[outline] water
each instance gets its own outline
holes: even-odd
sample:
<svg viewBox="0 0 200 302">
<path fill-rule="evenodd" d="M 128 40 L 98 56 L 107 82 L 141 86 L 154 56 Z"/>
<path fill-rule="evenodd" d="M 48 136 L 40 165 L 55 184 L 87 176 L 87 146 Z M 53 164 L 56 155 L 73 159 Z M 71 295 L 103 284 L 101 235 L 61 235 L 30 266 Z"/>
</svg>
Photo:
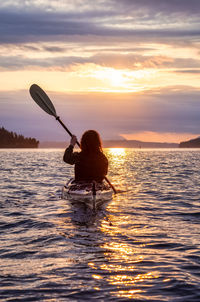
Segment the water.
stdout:
<svg viewBox="0 0 200 302">
<path fill-rule="evenodd" d="M 63 182 L 73 175 L 73 168 L 62 162 L 63 150 L 16 150 L 1 150 L 0 215 L 0 301 L 112 301 L 200 301 L 200 207 L 199 203 L 200 195 L 200 150 L 154 150 L 108 149 L 106 153 L 110 161 L 109 178 L 117 188 L 126 189 L 127 192 L 116 195 L 111 202 L 105 205 L 95 215 L 91 212 L 76 208 L 60 198 Z"/>
</svg>

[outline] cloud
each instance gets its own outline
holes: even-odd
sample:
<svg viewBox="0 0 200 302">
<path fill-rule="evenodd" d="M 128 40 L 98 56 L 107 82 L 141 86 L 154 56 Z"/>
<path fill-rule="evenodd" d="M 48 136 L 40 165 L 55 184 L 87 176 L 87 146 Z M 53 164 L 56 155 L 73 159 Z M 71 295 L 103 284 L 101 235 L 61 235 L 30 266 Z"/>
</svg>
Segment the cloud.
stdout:
<svg viewBox="0 0 200 302">
<path fill-rule="evenodd" d="M 131 134 L 121 134 L 121 136 L 128 140 L 137 140 L 145 142 L 160 142 L 164 143 L 168 142 L 173 143 L 179 143 L 182 141 L 186 141 L 197 137 L 197 134 L 190 133 L 186 133 L 180 132 L 182 133 L 178 133 L 160 132 L 162 133 L 157 132 L 147 131 L 142 132 L 138 131 L 140 132 L 134 132 Z"/>
<path fill-rule="evenodd" d="M 199 74 L 200 62 L 198 51 L 199 47 L 200 25 L 200 1 L 194 0 L 175 0 L 171 1 L 161 0 L 99 0 L 95 1 L 87 0 L 60 1 L 54 0 L 49 1 L 45 0 L 9 0 L 0 2 L 0 71 L 29 70 L 31 74 L 34 70 L 43 70 L 66 71 L 65 77 L 56 75 L 55 80 L 50 74 L 48 81 L 52 80 L 53 85 L 63 77 L 67 82 L 68 71 L 75 72 L 88 64 L 93 64 L 98 67 L 109 67 L 117 69 L 128 69 L 133 71 L 151 68 L 158 71 L 158 75 L 154 82 L 150 79 L 153 86 L 170 85 L 173 80 L 175 85 L 181 82 L 197 86 L 194 76 Z M 68 95 L 54 94 L 59 112 L 71 120 L 71 127 L 75 133 L 81 133 L 83 129 L 94 127 L 104 134 L 104 138 L 119 137 L 121 133 L 128 134 L 147 131 L 159 133 L 199 133 L 199 117 L 200 113 L 199 102 L 199 92 L 191 88 L 175 86 L 136 94 L 79 94 Z M 45 136 L 61 139 L 65 137 L 63 133 L 55 123 L 27 101 L 30 97 L 24 92 L 7 93 L 0 92 L 0 119 L 11 131 L 17 129 L 27 131 L 24 134 L 45 139 Z M 77 72 L 80 82 L 87 79 L 87 74 Z M 134 87 L 137 82 L 133 75 L 130 80 Z M 34 77 L 38 80 L 38 72 L 27 80 L 31 81 Z M 12 73 L 13 84 L 17 74 Z M 96 81 L 92 88 L 97 86 L 100 82 Z M 74 91 L 77 86 L 74 79 Z M 25 71 L 23 77 L 28 75 Z M 88 77 L 93 77 L 92 72 Z M 7 78 L 12 74 L 8 73 Z M 39 78 L 44 77 L 43 73 Z M 112 107 L 112 117 L 110 110 Z"/>
<path fill-rule="evenodd" d="M 197 11 L 198 7 L 200 10 L 200 4 L 198 0 L 192 0 L 189 2 L 186 0 L 175 0 L 166 2 L 165 0 L 158 0 L 160 1 L 154 0 L 150 0 L 152 1 L 146 0 L 123 0 L 120 4 L 120 8 L 123 9 L 123 12 L 127 12 L 131 8 L 137 10 L 141 10 L 146 9 L 147 12 L 155 12 L 157 13 L 162 12 L 166 14 L 179 12 L 187 14 L 199 14 L 199 11 Z M 116 0 L 112 0 L 112 3 L 116 5 L 119 2 Z"/>
<path fill-rule="evenodd" d="M 200 74 L 200 69 L 181 69 L 173 71 L 176 73 L 183 73 L 186 74 L 184 73 L 188 74 L 186 73 L 191 74 Z M 199 68 L 199 65 L 198 66 Z"/>
<path fill-rule="evenodd" d="M 163 69 L 171 69 L 174 73 L 174 69 L 176 69 L 175 73 L 176 72 L 187 73 L 198 73 L 198 69 L 197 71 L 196 68 L 200 68 L 200 59 L 196 58 L 173 58 L 168 56 L 154 55 L 145 55 L 134 53 L 123 54 L 113 52 L 107 53 L 102 52 L 98 53 L 98 50 L 94 50 L 94 54 L 90 55 L 83 53 L 82 56 L 79 54 L 73 56 L 69 55 L 63 56 L 63 51 L 64 47 L 55 47 L 41 46 L 40 51 L 41 55 L 37 57 L 33 54 L 37 49 L 36 47 L 33 47 L 33 53 L 32 55 L 28 57 L 24 55 L 0 55 L 0 70 L 12 70 L 29 69 L 35 67 L 42 69 L 50 69 L 64 71 L 69 70 L 71 67 L 83 64 L 90 64 L 90 63 L 105 67 L 109 67 L 117 69 L 122 69 L 137 70 L 146 68 Z M 48 56 L 48 52 L 59 52 L 53 56 Z M 47 53 L 43 53 L 43 51 L 47 51 Z"/>
<path fill-rule="evenodd" d="M 69 1 L 59 0 L 61 1 L 53 0 L 50 1 L 46 0 L 33 0 L 29 1 L 25 0 L 6 0 L 1 3 L 2 8 L 11 8 L 14 10 L 19 10 L 24 9 L 25 11 L 30 9 L 35 10 L 39 6 L 42 10 L 47 11 L 70 11 L 72 12 L 76 10 L 80 12 L 87 13 L 95 11 L 97 13 L 100 11 L 104 11 L 106 15 L 106 12 L 111 10 L 115 11 L 119 10 L 120 13 L 126 13 L 131 11 L 130 8 L 134 9 L 134 12 L 146 9 L 147 12 L 155 11 L 158 12 L 164 12 L 167 14 L 177 12 L 183 12 L 191 14 L 191 13 L 198 14 L 197 8 L 200 8 L 200 4 L 198 0 L 190 0 L 190 3 L 186 0 L 175 0 L 166 2 L 165 0 L 150 0 L 124 0 L 119 2 L 118 0 L 100 0 L 95 1 L 87 0 L 77 0 Z"/>
<path fill-rule="evenodd" d="M 40 69 L 45 69 L 52 68 L 56 70 L 64 71 L 68 67 L 75 64 L 81 64 L 87 62 L 85 61 L 88 61 L 83 58 L 75 57 L 56 57 L 36 58 L 30 58 L 23 56 L 1 56 L 0 59 L 0 69 L 5 70 L 11 70 L 32 69 L 36 67 Z"/>
<path fill-rule="evenodd" d="M 65 5 L 65 1 L 50 1 L 33 1 L 29 2 L 25 1 L 6 1 L 8 4 L 0 4 L 0 43 L 20 43 L 38 41 L 62 41 L 66 39 L 72 41 L 80 36 L 87 40 L 91 37 L 111 37 L 116 40 L 122 37 L 131 41 L 149 39 L 156 41 L 168 38 L 174 39 L 177 38 L 182 40 L 186 37 L 191 39 L 200 35 L 199 25 L 200 5 L 198 1 L 192 0 L 189 3 L 185 1 L 166 1 L 162 0 L 158 1 L 130 1 L 127 0 L 123 1 L 95 1 L 94 3 L 90 1 L 68 1 Z"/>
<path fill-rule="evenodd" d="M 168 87 L 167 89 L 148 91 L 142 93 L 116 94 L 93 93 L 87 94 L 74 94 L 70 95 L 61 93 L 54 93 L 50 91 L 48 93 L 53 102 L 58 113 L 72 132 L 80 136 L 85 129 L 97 129 L 102 135 L 103 139 L 120 138 L 121 134 L 125 136 L 136 134 L 143 132 L 151 132 L 163 135 L 163 133 L 180 134 L 190 133 L 194 135 L 199 135 L 200 131 L 200 107 L 199 103 L 200 91 L 187 87 Z M 2 125 L 10 130 L 17 131 L 28 136 L 33 136 L 41 140 L 64 140 L 68 138 L 63 130 L 54 119 L 45 113 L 34 103 L 29 95 L 28 91 L 23 91 L 19 92 L 0 92 L 0 118 Z"/>
</svg>

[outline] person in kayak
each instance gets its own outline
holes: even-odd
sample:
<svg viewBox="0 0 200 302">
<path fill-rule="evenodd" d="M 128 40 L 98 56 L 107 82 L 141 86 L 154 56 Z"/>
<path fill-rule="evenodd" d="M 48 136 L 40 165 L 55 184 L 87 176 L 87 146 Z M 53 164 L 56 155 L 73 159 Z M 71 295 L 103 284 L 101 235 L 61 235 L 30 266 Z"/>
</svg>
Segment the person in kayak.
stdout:
<svg viewBox="0 0 200 302">
<path fill-rule="evenodd" d="M 71 139 L 70 144 L 66 149 L 63 158 L 64 162 L 69 163 L 67 164 L 75 165 L 75 181 L 83 181 L 90 182 L 94 181 L 98 182 L 102 182 L 107 173 L 108 169 L 108 161 L 102 150 L 102 145 L 101 141 L 100 136 L 95 130 L 87 130 L 82 136 L 80 144 L 81 152 L 73 152 L 74 147 L 77 141 L 77 137 L 73 135 Z"/>
</svg>

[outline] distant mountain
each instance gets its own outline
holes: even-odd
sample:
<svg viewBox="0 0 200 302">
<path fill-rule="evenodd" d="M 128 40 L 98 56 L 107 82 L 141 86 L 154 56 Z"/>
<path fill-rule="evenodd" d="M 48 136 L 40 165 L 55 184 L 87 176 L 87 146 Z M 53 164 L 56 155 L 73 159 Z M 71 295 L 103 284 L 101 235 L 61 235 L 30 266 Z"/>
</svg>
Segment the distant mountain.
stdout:
<svg viewBox="0 0 200 302">
<path fill-rule="evenodd" d="M 172 143 L 168 143 L 148 142 L 144 142 L 136 140 L 107 140 L 103 141 L 103 147 L 106 148 L 115 148 L 113 147 L 120 148 L 178 148 L 178 144 Z M 70 144 L 67 142 L 56 142 L 51 141 L 47 142 L 41 142 L 39 145 L 40 148 L 65 148 Z"/>
<path fill-rule="evenodd" d="M 123 148 L 177 148 L 178 146 L 178 144 L 174 143 L 168 143 L 150 142 L 144 142 L 137 140 L 108 140 L 103 142 L 103 146 L 106 148 L 110 148 L 114 147 Z"/>
<path fill-rule="evenodd" d="M 179 147 L 182 148 L 200 148 L 200 137 L 197 137 L 199 138 L 192 139 L 188 141 L 182 142 L 179 144 Z"/>
<path fill-rule="evenodd" d="M 37 148 L 39 143 L 35 138 L 26 138 L 22 135 L 19 135 L 14 132 L 10 132 L 3 127 L 1 127 L 0 130 L 0 148 Z"/>
</svg>

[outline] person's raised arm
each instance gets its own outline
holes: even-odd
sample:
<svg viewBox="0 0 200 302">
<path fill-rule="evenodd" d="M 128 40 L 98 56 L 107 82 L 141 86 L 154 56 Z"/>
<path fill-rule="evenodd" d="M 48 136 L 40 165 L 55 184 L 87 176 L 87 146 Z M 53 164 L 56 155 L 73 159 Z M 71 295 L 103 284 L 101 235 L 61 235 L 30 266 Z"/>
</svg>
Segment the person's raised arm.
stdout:
<svg viewBox="0 0 200 302">
<path fill-rule="evenodd" d="M 70 145 L 66 148 L 63 158 L 64 162 L 65 162 L 72 165 L 76 163 L 78 155 L 78 152 L 73 152 L 73 149 L 76 143 L 77 143 L 77 139 L 75 135 L 72 135 L 70 142 Z"/>
</svg>

